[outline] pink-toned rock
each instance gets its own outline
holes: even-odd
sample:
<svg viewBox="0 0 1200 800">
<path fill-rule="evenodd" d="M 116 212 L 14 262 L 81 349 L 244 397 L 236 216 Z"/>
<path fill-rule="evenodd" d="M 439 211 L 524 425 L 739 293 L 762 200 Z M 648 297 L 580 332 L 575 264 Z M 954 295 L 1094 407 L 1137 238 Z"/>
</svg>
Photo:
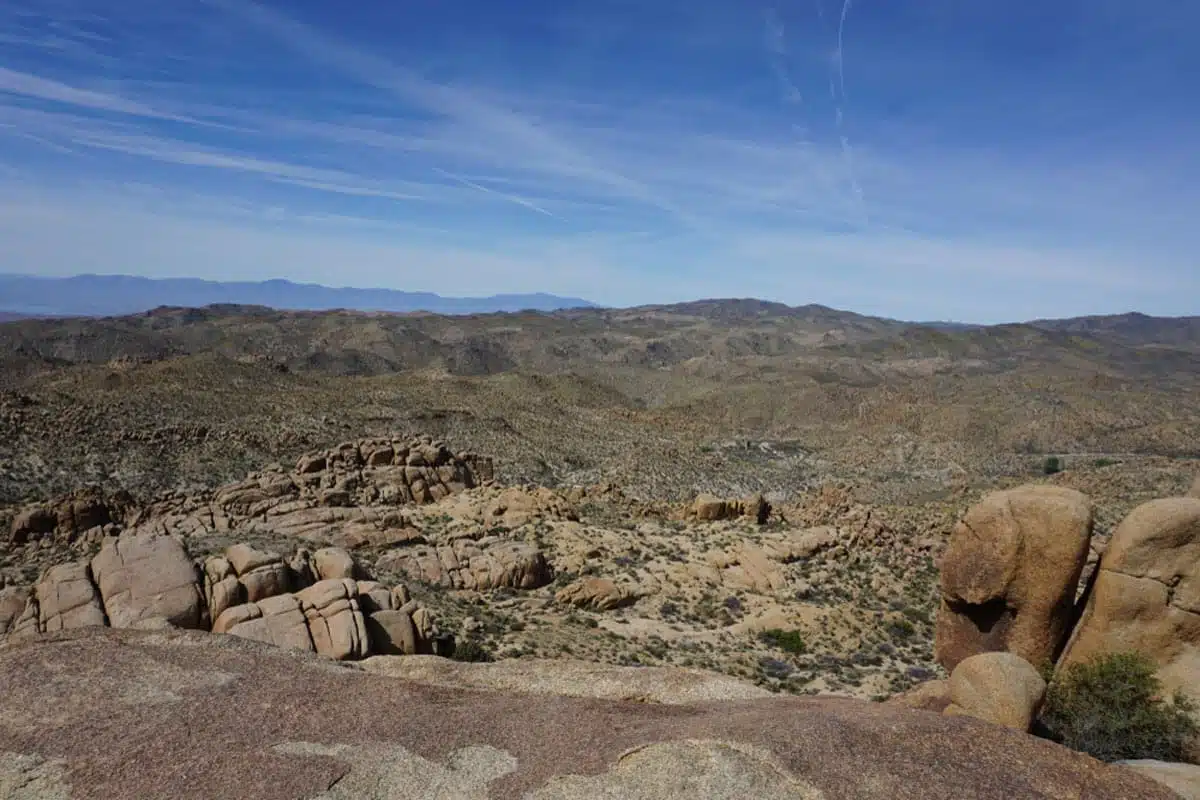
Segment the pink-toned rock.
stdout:
<svg viewBox="0 0 1200 800">
<path fill-rule="evenodd" d="M 182 545 L 172 537 L 136 532 L 107 539 L 91 563 L 92 574 L 99 588 L 110 625 L 116 628 L 128 627 L 141 619 L 159 616 L 180 628 L 199 628 L 202 622 L 203 598 L 198 574 Z"/>
<path fill-rule="evenodd" d="M 522 542 L 493 542 L 485 543 L 459 539 L 448 546 L 437 547 L 421 546 L 390 551 L 377 559 L 377 568 L 382 571 L 396 571 L 422 583 L 456 589 L 483 591 L 500 587 L 520 589 L 534 589 L 549 584 L 553 579 L 553 573 L 542 552 L 533 546 Z"/>
<path fill-rule="evenodd" d="M 39 604 L 39 629 L 44 632 L 91 626 L 105 626 L 106 620 L 100 596 L 92 580 L 88 563 L 84 561 L 54 566 L 47 570 L 33 590 Z"/>
</svg>

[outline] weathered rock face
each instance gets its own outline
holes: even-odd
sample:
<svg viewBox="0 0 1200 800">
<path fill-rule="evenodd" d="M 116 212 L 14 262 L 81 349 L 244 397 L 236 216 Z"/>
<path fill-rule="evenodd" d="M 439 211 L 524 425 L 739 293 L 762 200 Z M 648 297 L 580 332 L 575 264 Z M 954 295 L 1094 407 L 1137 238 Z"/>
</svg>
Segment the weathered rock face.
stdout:
<svg viewBox="0 0 1200 800">
<path fill-rule="evenodd" d="M 358 586 L 354 580 L 321 580 L 295 595 L 307 620 L 314 647 L 318 653 L 338 659 L 360 659 L 370 654 L 370 645 L 362 611 L 358 602 Z"/>
<path fill-rule="evenodd" d="M 834 698 L 750 697 L 721 689 L 706 696 L 705 683 L 655 674 L 646 688 L 691 684 L 706 703 L 665 706 L 622 688 L 641 679 L 626 669 L 589 665 L 586 680 L 539 676 L 536 664 L 522 660 L 504 689 L 468 688 L 344 669 L 312 656 L 291 654 L 243 640 L 191 632 L 90 629 L 48 635 L 35 645 L 0 646 L 0 777 L 19 772 L 46 797 L 101 797 L 107 800 L 149 800 L 195 796 L 198 787 L 215 787 L 228 800 L 491 798 L 786 798 L 793 800 L 1009 800 L 1016 798 L 1112 800 L 1172 800 L 1170 789 L 1125 767 L 1111 766 L 1037 738 L 965 717 L 950 717 L 874 703 Z M 571 688 L 626 700 L 562 696 L 556 685 Z M 132 740 L 96 736 L 96 730 L 137 731 Z"/>
<path fill-rule="evenodd" d="M 7 587 L 0 590 L 0 635 L 6 635 L 16 630 L 17 624 L 24 614 L 32 596 L 31 588 L 24 587 Z"/>
<path fill-rule="evenodd" d="M 263 599 L 259 602 L 235 606 L 224 611 L 214 624 L 213 634 L 225 633 L 287 649 L 315 652 L 315 648 L 301 603 L 294 595 L 287 594 Z"/>
<path fill-rule="evenodd" d="M 129 627 L 140 620 L 155 617 L 162 617 L 174 625 L 184 628 L 199 628 L 202 624 L 203 599 L 196 570 L 182 545 L 173 538 L 149 533 L 133 533 L 107 539 L 100 551 L 91 562 L 91 570 L 104 602 L 104 607 L 111 625 L 118 628 Z"/>
<path fill-rule="evenodd" d="M 1154 658 L 1159 667 L 1159 676 L 1168 690 L 1181 689 L 1196 696 L 1200 682 L 1200 498 L 1168 498 L 1151 501 L 1134 509 L 1115 530 L 1105 552 L 1083 614 L 1059 662 L 1060 666 L 1085 661 L 1101 653 L 1134 649 Z"/>
<path fill-rule="evenodd" d="M 553 581 L 553 573 L 542 552 L 534 546 L 519 542 L 505 542 L 490 536 L 479 540 L 456 539 L 449 545 L 437 547 L 423 546 L 391 551 L 377 560 L 377 570 L 400 572 L 410 579 L 447 588 L 483 591 L 500 587 L 520 589 L 536 589 Z"/>
<path fill-rule="evenodd" d="M 91 626 L 105 626 L 106 620 L 100 595 L 92 581 L 88 562 L 79 562 L 51 567 L 33 589 L 38 602 L 39 629 L 44 632 Z"/>
<path fill-rule="evenodd" d="M 18 545 L 51 536 L 57 542 L 70 543 L 94 530 L 100 536 L 103 530 L 122 519 L 132 500 L 125 493 L 107 496 L 97 488 L 87 488 L 72 493 L 49 503 L 32 505 L 25 508 L 14 518 L 10 528 L 10 543 Z"/>
<path fill-rule="evenodd" d="M 1038 666 L 1054 658 L 1066 634 L 1073 610 L 1074 593 L 1087 555 L 1093 521 L 1092 504 L 1080 491 L 1050 486 L 1029 486 L 990 494 L 967 512 L 954 529 L 941 566 L 941 604 L 937 621 L 935 658 L 951 671 L 965 658 L 987 651 L 1009 651 Z"/>
<path fill-rule="evenodd" d="M 1147 759 L 1114 762 L 1119 765 L 1138 772 L 1158 782 L 1172 790 L 1183 800 L 1200 800 L 1200 765 L 1166 762 Z"/>
<path fill-rule="evenodd" d="M 930 680 L 919 684 L 908 690 L 888 698 L 884 703 L 904 706 L 913 709 L 942 713 L 951 703 L 949 680 Z"/>
<path fill-rule="evenodd" d="M 956 666 L 949 680 L 950 704 L 943 713 L 968 715 L 1020 731 L 1028 731 L 1045 695 L 1047 685 L 1036 669 L 1021 657 L 1008 652 L 988 652 L 969 657 Z"/>
<path fill-rule="evenodd" d="M 1197 475 L 1194 480 L 1188 495 L 1189 497 L 1200 498 L 1200 475 Z"/>
<path fill-rule="evenodd" d="M 558 602 L 597 611 L 607 611 L 634 603 L 638 598 L 637 592 L 628 587 L 619 585 L 608 579 L 602 578 L 587 578 L 569 585 L 558 591 L 555 597 Z"/>
<path fill-rule="evenodd" d="M 761 493 L 740 500 L 728 500 L 719 498 L 709 494 L 699 494 L 684 516 L 702 522 L 709 522 L 732 519 L 743 516 L 753 517 L 758 524 L 766 524 L 772 508 Z"/>
</svg>

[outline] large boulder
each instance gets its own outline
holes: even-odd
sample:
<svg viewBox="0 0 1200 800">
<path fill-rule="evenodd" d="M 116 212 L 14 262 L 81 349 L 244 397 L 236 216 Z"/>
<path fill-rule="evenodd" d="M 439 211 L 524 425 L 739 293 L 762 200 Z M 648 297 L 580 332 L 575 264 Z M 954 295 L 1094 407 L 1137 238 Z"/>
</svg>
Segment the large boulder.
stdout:
<svg viewBox="0 0 1200 800">
<path fill-rule="evenodd" d="M 1050 742 L 966 717 L 951 717 L 845 698 L 769 696 L 752 686 L 738 690 L 727 677 L 675 679 L 670 671 L 585 665 L 564 676 L 560 666 L 521 659 L 494 671 L 508 675 L 501 687 L 488 668 L 472 686 L 374 674 L 239 639 L 180 630 L 148 631 L 86 629 L 46 635 L 40 641 L 0 648 L 0 784 L 12 774 L 45 797 L 101 797 L 107 800 L 148 800 L 215 795 L 230 800 L 477 798 L 787 798 L 791 800 L 1068 800 L 1178 800 L 1170 789 L 1126 767 L 1108 765 Z M 679 705 L 663 706 L 659 698 L 673 685 L 694 687 Z"/>
<path fill-rule="evenodd" d="M 969 510 L 954 528 L 941 566 L 941 600 L 936 630 L 935 659 L 951 671 L 964 659 L 986 651 L 1009 651 L 1040 667 L 1054 659 L 1068 631 L 1077 584 L 1087 556 L 1093 521 L 1092 504 L 1086 496 L 1076 490 L 1038 485 L 991 493 Z"/>
<path fill-rule="evenodd" d="M 211 622 L 215 623 L 227 609 L 247 602 L 245 588 L 238 579 L 236 571 L 226 558 L 219 556 L 213 556 L 205 560 L 203 570 L 205 599 Z"/>
<path fill-rule="evenodd" d="M 1008 652 L 986 652 L 964 659 L 955 668 L 949 680 L 950 705 L 943 712 L 949 714 L 964 714 L 1021 731 L 1028 731 L 1044 699 L 1047 687 L 1045 681 L 1034 667 L 1021 657 Z"/>
<path fill-rule="evenodd" d="M 257 602 L 232 607 L 223 612 L 213 625 L 213 634 L 224 633 L 273 645 L 282 648 L 314 652 L 315 648 L 310 633 L 307 619 L 299 601 L 294 595 L 286 594 L 267 598 Z"/>
<path fill-rule="evenodd" d="M 46 632 L 88 626 L 105 626 L 106 620 L 101 597 L 92 581 L 88 563 L 84 561 L 53 566 L 46 571 L 33 590 L 38 600 L 40 630 Z"/>
<path fill-rule="evenodd" d="M 1168 691 L 1181 689 L 1196 696 L 1200 685 L 1200 498 L 1168 498 L 1150 501 L 1134 509 L 1117 527 L 1101 560 L 1085 609 L 1061 658 L 1060 666 L 1086 661 L 1102 653 L 1136 649 L 1152 658 L 1159 666 L 1159 676 Z"/>
<path fill-rule="evenodd" d="M 289 592 L 291 588 L 290 581 L 291 571 L 278 554 L 259 550 L 248 545 L 239 543 L 232 546 L 226 550 L 225 557 L 237 576 L 247 602 L 256 602 L 262 599 Z"/>
<path fill-rule="evenodd" d="M 295 595 L 307 620 L 314 647 L 318 653 L 338 659 L 360 659 L 370 654 L 370 643 L 363 614 L 358 603 L 358 588 L 355 581 L 347 579 L 332 579 L 319 581 Z"/>
<path fill-rule="evenodd" d="M 92 572 L 101 594 L 110 625 L 117 628 L 129 627 L 141 620 L 160 617 L 180 628 L 198 628 L 202 626 L 204 601 L 197 572 L 182 545 L 175 538 L 149 533 L 135 533 L 108 538 L 91 563 Z"/>
</svg>

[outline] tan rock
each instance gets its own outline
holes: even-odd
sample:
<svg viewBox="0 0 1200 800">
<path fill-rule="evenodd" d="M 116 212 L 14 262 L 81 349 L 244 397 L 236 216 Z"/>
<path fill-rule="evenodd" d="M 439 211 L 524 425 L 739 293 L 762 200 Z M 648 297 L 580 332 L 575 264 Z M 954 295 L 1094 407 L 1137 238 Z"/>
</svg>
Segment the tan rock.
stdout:
<svg viewBox="0 0 1200 800">
<path fill-rule="evenodd" d="M 1086 661 L 1099 654 L 1125 650 L 1137 650 L 1151 657 L 1159 667 L 1159 676 L 1168 692 L 1179 688 L 1195 696 L 1200 686 L 1200 498 L 1168 498 L 1151 501 L 1135 508 L 1115 529 L 1102 559 L 1082 616 L 1059 662 L 1060 666 Z"/>
<path fill-rule="evenodd" d="M 393 590 L 376 581 L 357 581 L 357 588 L 359 605 L 364 614 L 369 614 L 379 611 L 388 611 L 398 609 L 404 603 L 396 603 L 397 597 Z"/>
<path fill-rule="evenodd" d="M 1006 652 L 986 652 L 964 659 L 955 668 L 949 680 L 951 705 L 944 710 L 946 714 L 964 714 L 1018 730 L 1028 731 L 1045 695 L 1046 683 L 1036 669 L 1020 656 Z"/>
<path fill-rule="evenodd" d="M 316 551 L 313 555 L 313 562 L 315 573 L 320 581 L 340 579 L 354 579 L 359 577 L 359 571 L 353 558 L 348 552 L 340 548 L 323 548 Z"/>
<path fill-rule="evenodd" d="M 161 616 L 180 628 L 199 628 L 202 621 L 203 598 L 196 569 L 181 544 L 171 537 L 145 533 L 135 533 L 109 538 L 91 562 L 92 574 L 99 588 L 109 622 L 115 628 L 127 627 L 143 618 Z"/>
<path fill-rule="evenodd" d="M 693 502 L 690 510 L 693 517 L 697 520 L 703 522 L 724 520 L 737 515 L 726 501 L 709 494 L 701 493 Z"/>
<path fill-rule="evenodd" d="M 32 590 L 27 587 L 6 587 L 0 590 L 0 636 L 7 634 L 14 630 L 18 621 L 25 612 L 27 606 L 32 598 Z"/>
<path fill-rule="evenodd" d="M 895 695 L 887 699 L 886 703 L 903 706 L 915 709 L 941 713 L 951 704 L 950 685 L 948 680 L 929 680 L 921 683 L 904 692 Z"/>
<path fill-rule="evenodd" d="M 952 670 L 965 658 L 986 651 L 1009 651 L 1038 666 L 1054 659 L 1064 638 L 1071 618 L 1075 591 L 1087 554 L 1093 519 L 1091 502 L 1080 491 L 1050 486 L 1029 486 L 989 494 L 963 517 L 954 528 L 941 568 L 941 599 L 936 632 L 935 655 L 939 663 Z"/>
<path fill-rule="evenodd" d="M 238 579 L 235 570 L 226 558 L 214 555 L 204 561 L 204 577 L 205 595 L 210 621 L 215 622 L 226 609 L 246 603 L 245 589 Z"/>
<path fill-rule="evenodd" d="M 225 633 L 270 644 L 278 647 L 313 652 L 315 648 L 308 626 L 308 621 L 296 596 L 287 594 L 267 598 L 257 603 L 245 604 L 227 609 L 213 625 L 213 634 Z"/>
<path fill-rule="evenodd" d="M 1200 498 L 1200 475 L 1197 475 L 1193 482 L 1190 490 L 1188 496 L 1195 498 Z"/>
<path fill-rule="evenodd" d="M 245 544 L 235 544 L 226 550 L 225 556 L 238 577 L 238 581 L 242 585 L 245 602 L 254 602 L 269 597 L 289 592 L 291 588 L 291 571 L 278 554 L 255 549 Z"/>
<path fill-rule="evenodd" d="M 314 647 L 318 653 L 342 660 L 363 658 L 370 654 L 370 645 L 363 614 L 358 604 L 357 585 L 354 580 L 342 579 L 320 580 L 295 595 L 307 620 Z"/>
<path fill-rule="evenodd" d="M 100 595 L 92 581 L 88 561 L 53 566 L 48 569 L 34 589 L 39 608 L 39 629 L 44 632 L 83 627 L 107 625 Z"/>
<path fill-rule="evenodd" d="M 418 640 L 417 631 L 410 614 L 396 610 L 384 610 L 367 615 L 365 621 L 371 652 L 383 655 L 412 655 L 418 653 Z"/>
<path fill-rule="evenodd" d="M 225 558 L 238 576 L 244 575 L 258 568 L 276 563 L 281 560 L 278 554 L 262 551 L 243 543 L 238 543 L 227 548 L 225 552 Z"/>
<path fill-rule="evenodd" d="M 1119 761 L 1115 763 L 1126 768 L 1131 769 L 1156 781 L 1172 790 L 1183 800 L 1200 800 L 1200 765 L 1166 762 L 1149 759 Z"/>
<path fill-rule="evenodd" d="M 426 584 L 443 586 L 447 588 L 485 591 L 500 587 L 519 589 L 535 589 L 549 584 L 553 579 L 553 573 L 542 552 L 533 546 L 522 542 L 499 542 L 479 543 L 469 540 L 460 539 L 445 547 L 421 546 L 390 551 L 377 560 L 378 570 L 399 572 L 412 579 Z"/>
<path fill-rule="evenodd" d="M 625 586 L 620 586 L 606 578 L 586 578 L 569 585 L 558 591 L 555 597 L 558 602 L 596 611 L 607 611 L 634 603 L 638 598 L 637 593 Z"/>
</svg>

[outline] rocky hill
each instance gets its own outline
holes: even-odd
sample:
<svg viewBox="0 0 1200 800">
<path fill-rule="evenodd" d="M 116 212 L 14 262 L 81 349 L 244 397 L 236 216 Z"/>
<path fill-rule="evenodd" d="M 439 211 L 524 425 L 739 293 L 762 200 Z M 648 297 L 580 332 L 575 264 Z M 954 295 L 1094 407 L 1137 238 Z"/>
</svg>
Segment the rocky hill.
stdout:
<svg viewBox="0 0 1200 800">
<path fill-rule="evenodd" d="M 682 500 L 702 491 L 739 496 L 761 490 L 781 501 L 832 480 L 849 480 L 879 503 L 948 501 L 962 487 L 976 491 L 1028 477 L 1051 454 L 1076 471 L 1102 468 L 1142 482 L 1198 456 L 1200 354 L 1183 333 L 1166 344 L 1125 331 L 1066 332 L 1025 325 L 951 331 L 870 318 L 815 306 L 797 308 L 740 299 L 648 308 L 454 317 L 272 311 L 261 308 L 166 309 L 114 319 L 23 320 L 0 325 L 0 503 L 53 496 L 88 482 L 137 492 L 215 487 L 270 461 L 288 460 L 339 439 L 419 431 L 498 457 L 503 479 L 553 486 L 614 482 L 637 496 Z M 1196 328 L 1195 320 L 1159 321 L 1184 331 Z"/>
</svg>

